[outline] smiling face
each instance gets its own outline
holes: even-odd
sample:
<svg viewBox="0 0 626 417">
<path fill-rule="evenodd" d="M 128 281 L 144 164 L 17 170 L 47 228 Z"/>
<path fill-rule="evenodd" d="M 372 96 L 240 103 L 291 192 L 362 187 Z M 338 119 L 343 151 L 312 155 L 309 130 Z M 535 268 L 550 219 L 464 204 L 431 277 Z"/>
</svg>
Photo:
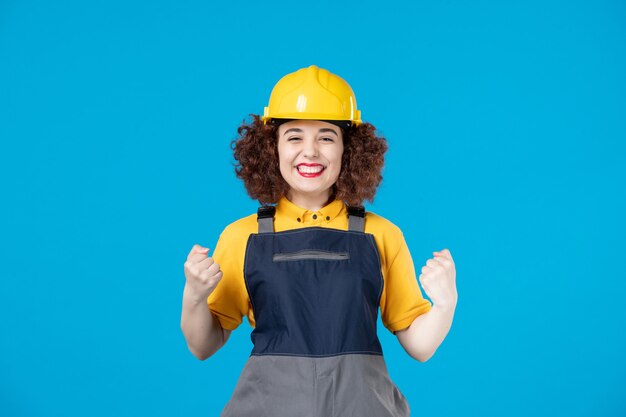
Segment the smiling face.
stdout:
<svg viewBox="0 0 626 417">
<path fill-rule="evenodd" d="M 332 186 L 337 180 L 340 174 L 343 149 L 343 138 L 341 130 L 338 126 L 327 122 L 312 120 L 293 120 L 280 125 L 278 129 L 278 143 L 279 165 L 281 174 L 290 187 L 287 197 L 291 201 L 303 207 L 315 206 L 320 209 L 330 196 Z"/>
</svg>

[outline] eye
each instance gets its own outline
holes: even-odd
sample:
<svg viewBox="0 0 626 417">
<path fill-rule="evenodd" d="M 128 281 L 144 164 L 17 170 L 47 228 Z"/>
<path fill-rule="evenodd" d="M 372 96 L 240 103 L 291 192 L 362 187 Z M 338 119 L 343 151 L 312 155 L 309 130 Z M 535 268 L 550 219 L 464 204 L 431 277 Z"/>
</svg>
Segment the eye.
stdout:
<svg viewBox="0 0 626 417">
<path fill-rule="evenodd" d="M 301 138 L 297 137 L 292 137 L 286 140 L 289 141 L 294 140 L 298 140 Z"/>
<path fill-rule="evenodd" d="M 334 142 L 332 141 L 334 141 L 333 138 L 327 137 L 323 137 L 325 138 L 320 138 L 324 141 Z"/>
</svg>

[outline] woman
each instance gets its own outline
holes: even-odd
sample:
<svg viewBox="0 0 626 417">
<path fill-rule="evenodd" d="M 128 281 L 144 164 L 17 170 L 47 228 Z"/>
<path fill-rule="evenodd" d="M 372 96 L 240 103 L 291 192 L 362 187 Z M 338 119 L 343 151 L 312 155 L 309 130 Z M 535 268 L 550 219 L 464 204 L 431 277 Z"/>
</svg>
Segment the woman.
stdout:
<svg viewBox="0 0 626 417">
<path fill-rule="evenodd" d="M 185 264 L 186 285 L 184 290 L 181 326 L 190 349 L 199 359 L 206 359 L 224 345 L 245 314 L 254 330 L 251 335 L 254 347 L 222 416 L 325 416 L 409 416 L 407 400 L 389 378 L 376 330 L 378 308 L 384 325 L 395 334 L 408 354 L 421 362 L 429 359 L 449 332 L 457 300 L 454 263 L 448 249 L 435 253 L 422 269 L 419 280 L 433 304 L 424 299 L 417 284 L 412 260 L 400 228 L 373 212 L 365 212 L 361 205 L 364 200 L 372 201 L 382 178 L 383 156 L 387 148 L 385 139 L 375 135 L 375 127 L 361 121 L 352 89 L 343 79 L 314 65 L 284 76 L 275 86 L 262 118 L 253 114 L 252 123 L 239 126 L 239 139 L 233 142 L 237 176 L 244 180 L 249 195 L 263 204 L 256 213 L 231 223 L 221 234 L 212 258 L 208 256 L 208 249 L 194 244 Z"/>
</svg>

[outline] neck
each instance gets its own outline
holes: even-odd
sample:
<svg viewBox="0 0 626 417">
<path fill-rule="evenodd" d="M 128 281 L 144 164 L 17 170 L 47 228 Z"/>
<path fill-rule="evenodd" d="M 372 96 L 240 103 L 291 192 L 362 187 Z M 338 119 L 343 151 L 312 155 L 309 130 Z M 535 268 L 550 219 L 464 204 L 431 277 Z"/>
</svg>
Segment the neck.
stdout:
<svg viewBox="0 0 626 417">
<path fill-rule="evenodd" d="M 331 194 L 330 190 L 326 190 L 326 191 L 319 194 L 312 195 L 308 194 L 296 193 L 291 190 L 287 192 L 286 198 L 293 203 L 298 206 L 306 209 L 312 211 L 317 211 L 325 206 L 331 202 Z"/>
</svg>

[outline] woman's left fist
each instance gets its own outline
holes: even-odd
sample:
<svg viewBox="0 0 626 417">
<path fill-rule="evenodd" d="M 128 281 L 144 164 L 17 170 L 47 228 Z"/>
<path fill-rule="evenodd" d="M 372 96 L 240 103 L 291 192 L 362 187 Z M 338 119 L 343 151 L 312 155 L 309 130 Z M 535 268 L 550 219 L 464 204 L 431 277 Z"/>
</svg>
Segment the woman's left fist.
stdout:
<svg viewBox="0 0 626 417">
<path fill-rule="evenodd" d="M 422 267 L 419 279 L 420 283 L 428 296 L 434 304 L 447 309 L 454 309 L 457 303 L 456 276 L 455 265 L 450 252 L 447 248 L 439 252 L 433 252 L 434 258 L 427 260 L 426 265 Z"/>
</svg>

